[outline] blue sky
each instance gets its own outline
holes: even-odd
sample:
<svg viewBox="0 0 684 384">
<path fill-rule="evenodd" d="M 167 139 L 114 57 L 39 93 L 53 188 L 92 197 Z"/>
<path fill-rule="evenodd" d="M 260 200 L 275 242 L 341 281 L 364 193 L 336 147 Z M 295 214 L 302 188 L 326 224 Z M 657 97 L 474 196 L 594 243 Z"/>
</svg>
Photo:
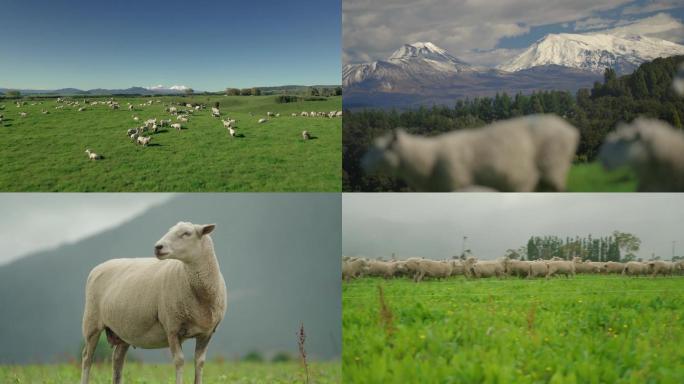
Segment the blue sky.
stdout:
<svg viewBox="0 0 684 384">
<path fill-rule="evenodd" d="M 343 60 L 345 64 L 385 59 L 395 50 L 404 44 L 419 41 L 429 41 L 445 49 L 466 62 L 488 66 L 496 66 L 521 53 L 524 49 L 549 33 L 593 33 L 598 32 L 613 33 L 617 27 L 634 34 L 666 39 L 684 45 L 684 0 L 536 0 L 424 0 L 417 2 L 413 0 L 343 0 Z"/>
<path fill-rule="evenodd" d="M 126 88 L 131 86 L 184 85 L 200 90 L 220 90 L 225 88 L 295 84 L 339 84 L 341 80 L 341 0 L 181 1 L 140 0 L 108 1 L 3 0 L 0 16 L 0 87 L 28 89 L 49 89 L 72 87 L 84 89 L 99 88 Z"/>
</svg>

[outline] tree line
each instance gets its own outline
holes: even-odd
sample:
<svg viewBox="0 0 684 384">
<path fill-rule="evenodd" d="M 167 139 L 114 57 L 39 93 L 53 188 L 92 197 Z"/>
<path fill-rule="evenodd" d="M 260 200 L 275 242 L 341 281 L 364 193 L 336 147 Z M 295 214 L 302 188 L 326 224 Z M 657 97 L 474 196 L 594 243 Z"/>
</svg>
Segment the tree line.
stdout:
<svg viewBox="0 0 684 384">
<path fill-rule="evenodd" d="M 388 110 L 372 109 L 357 111 L 345 111 L 343 122 L 343 187 L 345 191 L 366 191 L 407 190 L 403 183 L 384 176 L 368 176 L 363 174 L 359 161 L 374 139 L 397 127 L 404 127 L 410 133 L 431 136 L 455 130 L 479 127 L 497 121 L 537 113 L 553 113 L 564 118 L 580 130 L 580 141 L 576 156 L 578 162 L 593 161 L 604 138 L 619 122 L 630 121 L 639 116 L 645 116 L 660 119 L 679 129 L 683 129 L 684 99 L 677 96 L 672 88 L 672 82 L 678 65 L 684 61 L 684 55 L 665 58 L 659 58 L 641 65 L 631 74 L 618 77 L 613 69 L 605 69 L 603 82 L 597 81 L 591 89 L 580 89 L 574 95 L 567 91 L 541 91 L 526 95 L 519 93 L 512 96 L 505 93 L 498 93 L 493 97 L 481 97 L 456 101 L 453 105 L 432 106 L 400 111 L 395 109 Z"/>
</svg>

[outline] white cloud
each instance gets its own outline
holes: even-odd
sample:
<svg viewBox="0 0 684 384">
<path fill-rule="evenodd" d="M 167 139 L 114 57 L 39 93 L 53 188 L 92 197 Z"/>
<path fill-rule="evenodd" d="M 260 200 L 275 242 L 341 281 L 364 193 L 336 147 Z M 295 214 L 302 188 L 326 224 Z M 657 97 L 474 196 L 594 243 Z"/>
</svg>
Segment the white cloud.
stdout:
<svg viewBox="0 0 684 384">
<path fill-rule="evenodd" d="M 56 247 L 63 244 L 72 243 L 114 227 L 140 214 L 154 205 L 160 204 L 171 198 L 174 194 L 137 194 L 116 193 L 112 194 L 1 194 L 0 199 L 0 235 L 0 265 L 28 254 Z"/>
<path fill-rule="evenodd" d="M 608 33 L 622 35 L 641 35 L 663 39 L 675 42 L 684 42 L 684 24 L 679 20 L 666 13 L 659 13 L 652 16 L 631 21 L 622 21 L 616 24 L 619 26 L 601 31 L 601 33 Z"/>
<path fill-rule="evenodd" d="M 574 24 L 574 31 L 582 31 L 598 29 L 604 29 L 612 26 L 617 21 L 610 19 L 599 17 L 592 17 L 582 20 L 576 21 Z"/>
<path fill-rule="evenodd" d="M 155 91 L 174 90 L 183 91 L 188 89 L 190 88 L 184 85 L 175 85 L 168 87 L 163 86 L 165 85 L 160 84 L 159 85 L 144 87 L 146 89 Z"/>
<path fill-rule="evenodd" d="M 501 39 L 527 33 L 531 27 L 574 22 L 596 16 L 598 12 L 613 9 L 631 2 L 631 0 L 550 0 L 542 2 L 535 0 L 500 1 L 496 0 L 394 0 L 390 2 L 381 0 L 344 0 L 343 5 L 343 58 L 345 63 L 361 62 L 386 58 L 396 49 L 405 43 L 420 40 L 428 40 L 446 49 L 456 56 L 466 56 L 473 50 L 493 50 Z"/>
</svg>

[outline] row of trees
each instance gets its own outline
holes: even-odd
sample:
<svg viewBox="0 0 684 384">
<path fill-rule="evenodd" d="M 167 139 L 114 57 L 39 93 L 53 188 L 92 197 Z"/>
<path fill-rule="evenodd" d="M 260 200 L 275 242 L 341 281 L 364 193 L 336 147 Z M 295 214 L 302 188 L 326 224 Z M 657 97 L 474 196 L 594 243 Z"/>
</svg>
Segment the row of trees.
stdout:
<svg viewBox="0 0 684 384">
<path fill-rule="evenodd" d="M 603 82 L 596 82 L 592 89 L 581 89 L 575 94 L 565 91 L 548 91 L 511 95 L 504 93 L 497 94 L 493 97 L 485 97 L 455 101 L 453 106 L 422 107 L 405 111 L 389 110 L 364 110 L 356 112 L 346 111 L 344 118 L 343 145 L 344 191 L 370 191 L 405 190 L 404 184 L 385 177 L 367 177 L 361 170 L 359 160 L 375 138 L 397 127 L 405 127 L 409 133 L 431 136 L 450 131 L 478 127 L 500 120 L 537 113 L 553 113 L 564 118 L 579 129 L 581 135 L 577 155 L 577 161 L 593 161 L 601 144 L 607 134 L 623 121 L 630 121 L 641 115 L 663 120 L 682 130 L 684 115 L 684 100 L 675 94 L 671 85 L 678 64 L 684 61 L 684 55 L 667 58 L 660 58 L 642 65 L 632 74 L 618 77 L 612 69 L 605 70 Z"/>
<path fill-rule="evenodd" d="M 227 95 L 232 96 L 259 96 L 261 95 L 261 91 L 260 89 L 256 87 L 251 87 L 253 88 L 245 88 L 241 89 L 235 88 L 226 88 L 225 92 L 226 92 Z"/>
<path fill-rule="evenodd" d="M 584 260 L 599 261 L 628 261 L 635 260 L 641 245 L 641 240 L 633 234 L 615 231 L 609 236 L 595 238 L 590 235 L 583 237 L 576 236 L 563 238 L 558 236 L 531 236 L 526 245 L 516 250 L 510 249 L 505 253 L 510 258 L 525 260 L 548 259 L 558 257 L 567 260 L 578 257 Z"/>
</svg>

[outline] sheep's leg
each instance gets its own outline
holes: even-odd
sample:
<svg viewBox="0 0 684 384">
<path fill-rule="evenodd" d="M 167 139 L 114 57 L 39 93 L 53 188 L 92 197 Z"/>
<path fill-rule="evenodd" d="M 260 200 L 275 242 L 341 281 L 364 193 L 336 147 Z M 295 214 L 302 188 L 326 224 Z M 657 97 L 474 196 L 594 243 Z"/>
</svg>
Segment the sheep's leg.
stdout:
<svg viewBox="0 0 684 384">
<path fill-rule="evenodd" d="M 208 346 L 211 336 L 204 337 L 196 337 L 195 358 L 195 384 L 202 384 L 202 373 L 206 357 Z"/>
<path fill-rule="evenodd" d="M 130 345 L 125 343 L 115 345 L 113 352 L 112 358 L 113 376 L 113 384 L 121 384 L 122 380 L 122 372 L 125 360 L 125 357 Z"/>
<path fill-rule="evenodd" d="M 92 364 L 95 349 L 101 333 L 101 330 L 94 330 L 87 334 L 83 351 L 82 358 L 82 367 L 81 384 L 89 384 L 89 374 L 90 368 Z"/>
<path fill-rule="evenodd" d="M 176 384 L 182 384 L 183 376 L 183 372 L 184 358 L 183 354 L 180 340 L 177 334 L 174 333 L 167 336 L 170 349 L 175 367 L 176 377 Z"/>
</svg>

